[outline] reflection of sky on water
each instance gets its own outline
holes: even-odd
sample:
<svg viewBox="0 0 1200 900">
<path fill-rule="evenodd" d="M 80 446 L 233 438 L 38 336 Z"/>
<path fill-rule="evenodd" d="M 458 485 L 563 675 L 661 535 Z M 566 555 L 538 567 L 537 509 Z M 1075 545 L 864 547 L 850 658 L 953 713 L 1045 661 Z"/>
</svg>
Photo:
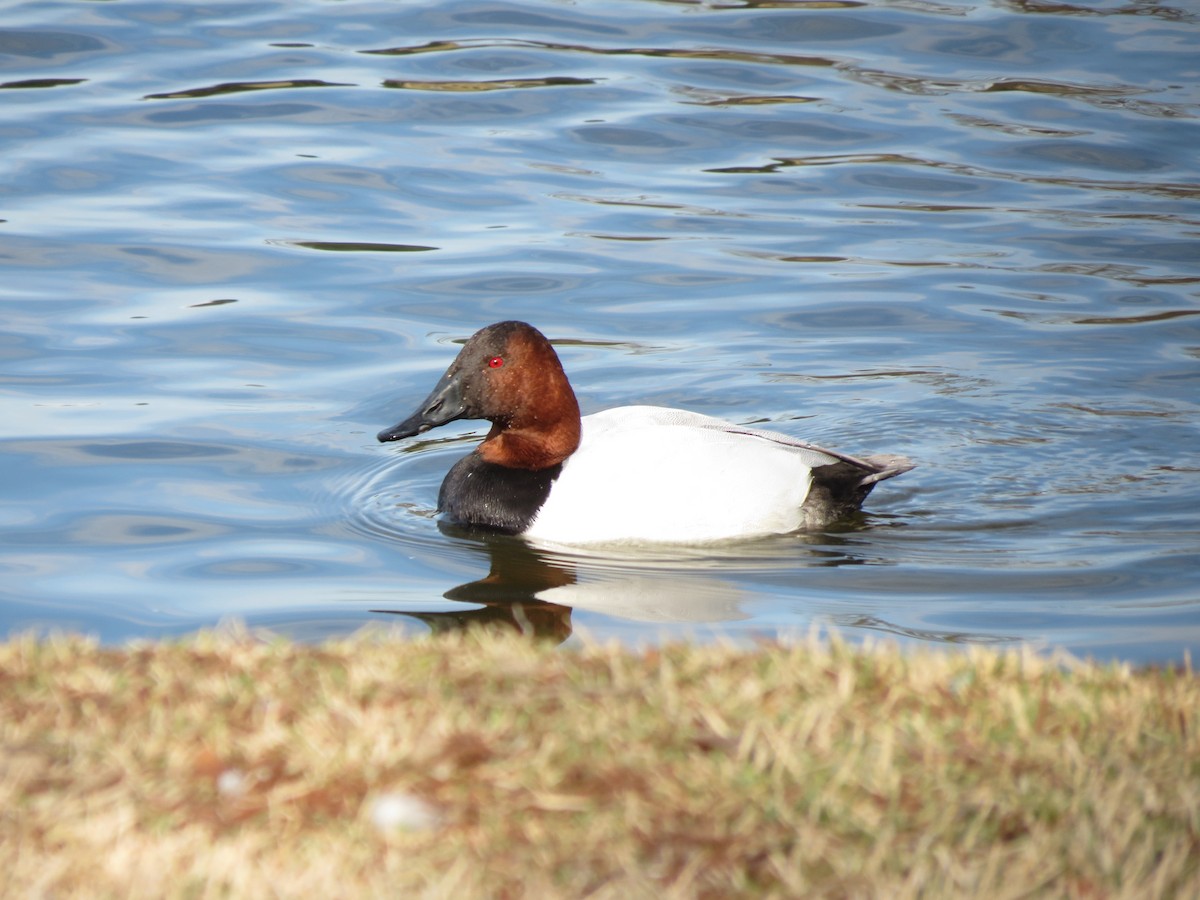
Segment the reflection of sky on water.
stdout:
<svg viewBox="0 0 1200 900">
<path fill-rule="evenodd" d="M 411 614 L 410 633 L 458 620 L 538 615 L 560 640 L 581 630 L 634 643 L 674 637 L 750 639 L 829 626 L 916 643 L 1019 640 L 1141 660 L 1174 659 L 1200 645 L 1197 587 L 1198 203 L 1196 161 L 1200 24 L 1184 7 L 866 4 L 838 9 L 722 8 L 689 4 L 486 4 L 467 0 L 429 5 L 264 4 L 215 17 L 198 5 L 144 4 L 8 5 L 0 32 L 0 185 L 1 332 L 0 627 L 80 627 L 110 639 L 185 631 L 235 615 L 309 639 Z M 874 492 L 863 528 L 647 559 L 543 552 L 537 565 L 495 574 L 497 547 L 437 530 L 432 508 L 442 473 L 481 433 L 478 422 L 399 447 L 379 448 L 371 436 L 421 396 L 465 336 L 490 320 L 526 317 L 556 340 L 586 412 L 630 402 L 676 405 L 777 429 L 852 453 L 902 452 L 921 467 Z"/>
</svg>

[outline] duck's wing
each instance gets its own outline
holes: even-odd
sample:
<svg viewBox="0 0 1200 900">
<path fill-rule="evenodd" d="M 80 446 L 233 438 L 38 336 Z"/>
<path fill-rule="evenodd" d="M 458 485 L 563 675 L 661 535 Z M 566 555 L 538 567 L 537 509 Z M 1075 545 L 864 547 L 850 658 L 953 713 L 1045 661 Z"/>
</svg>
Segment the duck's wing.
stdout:
<svg viewBox="0 0 1200 900">
<path fill-rule="evenodd" d="M 692 427 L 732 434 L 746 435 L 793 449 L 799 453 L 803 462 L 814 470 L 814 476 L 820 478 L 820 469 L 831 469 L 823 475 L 845 479 L 853 475 L 857 487 L 868 488 L 879 482 L 911 470 L 916 465 L 906 458 L 898 455 L 874 455 L 861 458 L 824 448 L 778 432 L 739 425 L 714 417 L 685 410 L 653 406 L 627 406 L 608 410 L 588 416 L 585 422 L 594 422 L 602 427 L 637 424 Z"/>
</svg>

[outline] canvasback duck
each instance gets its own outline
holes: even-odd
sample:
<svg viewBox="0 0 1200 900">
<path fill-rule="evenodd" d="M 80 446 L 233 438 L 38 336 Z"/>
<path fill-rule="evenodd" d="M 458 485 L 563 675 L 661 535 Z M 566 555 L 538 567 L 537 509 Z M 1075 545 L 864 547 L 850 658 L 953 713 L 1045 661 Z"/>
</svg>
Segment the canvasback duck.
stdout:
<svg viewBox="0 0 1200 900">
<path fill-rule="evenodd" d="M 450 469 L 439 490 L 438 508 L 450 522 L 560 544 L 631 542 L 710 542 L 825 527 L 860 506 L 875 484 L 914 467 L 903 457 L 879 456 L 860 459 L 817 447 L 779 433 L 741 426 L 693 412 L 650 406 L 621 406 L 581 418 L 576 397 L 552 345 L 538 330 L 522 321 L 504 321 L 475 332 L 414 414 L 377 435 L 380 442 L 400 440 L 461 418 L 487 419 L 492 425 L 483 441 Z"/>
</svg>

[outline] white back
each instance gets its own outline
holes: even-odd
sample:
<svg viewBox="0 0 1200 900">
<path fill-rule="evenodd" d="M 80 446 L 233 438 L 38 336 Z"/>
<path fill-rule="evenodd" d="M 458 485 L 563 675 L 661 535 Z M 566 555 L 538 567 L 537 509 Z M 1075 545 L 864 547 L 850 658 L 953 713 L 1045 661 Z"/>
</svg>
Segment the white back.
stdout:
<svg viewBox="0 0 1200 900">
<path fill-rule="evenodd" d="M 700 542 L 795 530 L 805 522 L 801 510 L 812 481 L 811 467 L 837 462 L 838 457 L 777 433 L 746 428 L 689 411 L 645 406 L 615 408 L 584 417 L 581 447 L 567 461 L 545 504 L 525 535 L 530 538 L 568 544 L 629 541 Z"/>
</svg>

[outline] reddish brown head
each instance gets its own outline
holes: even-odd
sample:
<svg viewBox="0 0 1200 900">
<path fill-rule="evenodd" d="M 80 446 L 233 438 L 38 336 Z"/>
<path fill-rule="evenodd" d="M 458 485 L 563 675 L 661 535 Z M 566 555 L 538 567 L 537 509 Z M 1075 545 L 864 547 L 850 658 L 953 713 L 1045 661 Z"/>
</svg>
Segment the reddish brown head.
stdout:
<svg viewBox="0 0 1200 900">
<path fill-rule="evenodd" d="M 411 436 L 456 419 L 471 418 L 491 420 L 492 429 L 477 451 L 486 461 L 514 468 L 543 469 L 560 463 L 578 448 L 580 436 L 580 416 L 578 404 L 554 348 L 538 330 L 523 322 L 507 321 L 490 325 L 472 335 L 429 396 L 411 417 L 378 435 L 380 442 Z"/>
</svg>

